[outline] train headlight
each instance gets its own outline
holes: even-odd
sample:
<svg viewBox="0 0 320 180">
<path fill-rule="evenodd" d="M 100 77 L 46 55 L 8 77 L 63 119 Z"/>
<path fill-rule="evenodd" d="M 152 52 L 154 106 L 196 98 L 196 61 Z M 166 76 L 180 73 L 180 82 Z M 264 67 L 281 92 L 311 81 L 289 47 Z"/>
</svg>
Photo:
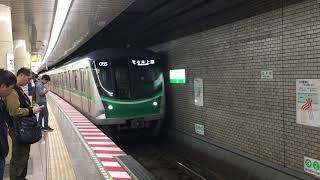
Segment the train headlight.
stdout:
<svg viewBox="0 0 320 180">
<path fill-rule="evenodd" d="M 159 105 L 158 104 L 158 102 L 154 101 L 153 104 L 155 106 Z"/>
<path fill-rule="evenodd" d="M 108 109 L 111 110 L 113 109 L 113 106 L 112 105 L 108 105 Z"/>
</svg>

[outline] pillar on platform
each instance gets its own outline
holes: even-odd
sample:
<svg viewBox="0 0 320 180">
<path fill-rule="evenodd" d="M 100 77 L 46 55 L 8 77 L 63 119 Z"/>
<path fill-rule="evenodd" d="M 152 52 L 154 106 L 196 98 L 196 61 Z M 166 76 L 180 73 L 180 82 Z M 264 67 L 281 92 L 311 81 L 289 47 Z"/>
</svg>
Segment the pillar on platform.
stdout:
<svg viewBox="0 0 320 180">
<path fill-rule="evenodd" d="M 29 66 L 28 65 L 28 61 L 26 47 L 26 41 L 21 39 L 18 39 L 13 41 L 14 46 L 14 50 L 15 68 L 15 72 L 16 72 L 22 67 L 31 67 Z"/>
<path fill-rule="evenodd" d="M 11 12 L 11 8 L 7 6 L 0 4 L 0 52 L 0 68 L 9 69 L 7 70 L 13 71 L 14 66 L 13 51 L 13 40 L 12 31 Z"/>
</svg>

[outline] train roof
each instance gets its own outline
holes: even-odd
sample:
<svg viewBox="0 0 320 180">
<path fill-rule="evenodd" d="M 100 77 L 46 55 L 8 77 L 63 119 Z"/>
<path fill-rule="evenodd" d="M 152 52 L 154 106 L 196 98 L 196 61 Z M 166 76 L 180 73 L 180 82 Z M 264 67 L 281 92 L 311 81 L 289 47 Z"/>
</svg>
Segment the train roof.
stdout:
<svg viewBox="0 0 320 180">
<path fill-rule="evenodd" d="M 58 69 L 64 66 L 67 66 L 76 62 L 84 59 L 87 58 L 94 60 L 100 60 L 105 57 L 106 58 L 120 58 L 124 57 L 141 58 L 148 58 L 159 59 L 160 61 L 160 55 L 150 50 L 134 48 L 104 48 L 106 49 L 101 49 L 93 51 L 83 56 L 78 57 L 71 60 L 58 67 L 56 67 L 46 72 L 50 72 L 52 70 Z"/>
<path fill-rule="evenodd" d="M 83 56 L 75 58 L 68 62 L 62 66 L 75 62 L 84 58 L 89 58 L 95 60 L 95 59 L 99 59 L 99 60 L 104 57 L 109 58 L 113 58 L 132 57 L 147 57 L 160 58 L 160 55 L 152 51 L 143 49 L 131 48 L 104 48 L 106 49 L 101 49 L 93 51 Z"/>
<path fill-rule="evenodd" d="M 106 49 L 102 49 L 94 51 L 86 55 L 87 57 L 92 58 L 105 56 L 106 57 L 112 58 L 112 57 L 116 58 L 125 57 L 130 57 L 153 56 L 159 56 L 158 54 L 153 52 L 149 50 L 140 49 L 134 48 L 104 48 Z"/>
</svg>

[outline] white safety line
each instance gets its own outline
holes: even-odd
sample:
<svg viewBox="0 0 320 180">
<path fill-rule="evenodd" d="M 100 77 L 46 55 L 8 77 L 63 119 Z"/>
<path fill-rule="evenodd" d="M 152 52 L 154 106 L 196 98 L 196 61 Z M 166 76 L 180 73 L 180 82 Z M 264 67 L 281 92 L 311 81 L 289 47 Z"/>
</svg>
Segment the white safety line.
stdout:
<svg viewBox="0 0 320 180">
<path fill-rule="evenodd" d="M 121 165 L 117 162 L 108 162 L 102 161 L 103 166 L 110 167 L 121 167 Z"/>
<path fill-rule="evenodd" d="M 131 178 L 128 174 L 127 172 L 112 171 L 109 171 L 110 175 L 114 178 Z"/>
</svg>

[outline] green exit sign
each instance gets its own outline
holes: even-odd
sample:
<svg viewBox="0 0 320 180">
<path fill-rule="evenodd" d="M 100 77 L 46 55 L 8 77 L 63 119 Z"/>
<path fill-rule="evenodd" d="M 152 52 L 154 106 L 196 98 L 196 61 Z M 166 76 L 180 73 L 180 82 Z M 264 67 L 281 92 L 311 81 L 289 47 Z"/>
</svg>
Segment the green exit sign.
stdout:
<svg viewBox="0 0 320 180">
<path fill-rule="evenodd" d="M 169 73 L 170 83 L 173 84 L 184 84 L 186 83 L 185 70 L 186 69 L 173 69 L 175 70 L 170 70 Z"/>
<path fill-rule="evenodd" d="M 200 135 L 204 135 L 204 126 L 200 124 L 195 124 L 195 132 Z"/>
</svg>

